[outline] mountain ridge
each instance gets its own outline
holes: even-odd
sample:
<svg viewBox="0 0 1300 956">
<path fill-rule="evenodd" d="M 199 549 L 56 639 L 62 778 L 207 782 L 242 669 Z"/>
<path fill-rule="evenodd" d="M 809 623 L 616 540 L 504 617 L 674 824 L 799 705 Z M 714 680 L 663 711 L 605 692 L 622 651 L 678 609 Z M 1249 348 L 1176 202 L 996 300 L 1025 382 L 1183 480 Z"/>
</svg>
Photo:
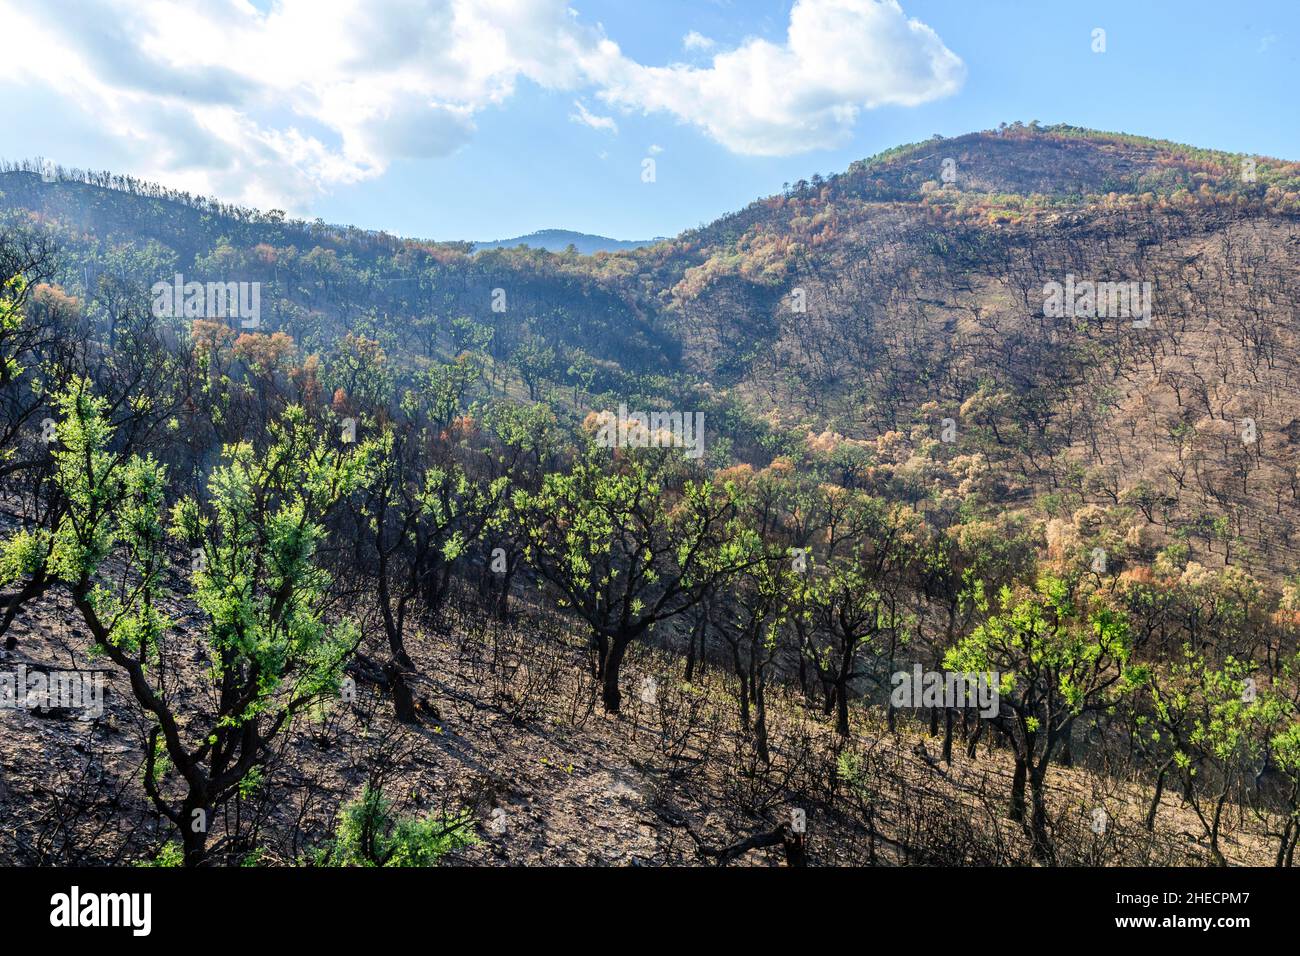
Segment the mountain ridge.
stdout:
<svg viewBox="0 0 1300 956">
<path fill-rule="evenodd" d="M 947 152 L 958 151 L 958 183 L 961 177 L 960 151 L 974 144 L 1002 144 L 1012 148 L 1027 139 L 1090 148 L 1102 154 L 1126 146 L 1147 159 L 1146 165 L 1128 160 L 1115 169 L 1128 172 L 1143 168 L 1148 173 L 1168 168 L 1170 159 L 1183 158 L 1190 164 L 1200 164 L 1202 173 L 1218 166 L 1216 176 L 1203 178 L 1220 185 L 1238 175 L 1238 162 L 1250 158 L 1256 159 L 1261 189 L 1268 189 L 1269 176 L 1286 175 L 1286 185 L 1293 191 L 1300 183 L 1300 166 L 1296 161 L 1202 148 L 1174 141 L 1060 124 L 1045 126 L 1016 122 L 995 129 L 974 131 L 953 137 L 938 136 L 893 147 L 851 163 L 844 171 L 825 177 L 819 175 L 787 185 L 797 195 L 830 182 L 889 172 L 898 173 L 901 181 L 914 187 L 908 198 L 918 198 L 923 182 L 941 183 L 940 162 Z M 781 194 L 757 198 L 748 205 L 703 226 L 685 229 L 675 237 L 659 237 L 648 240 L 621 240 L 564 229 L 545 229 L 514 238 L 473 242 L 405 237 L 383 230 L 362 230 L 349 226 L 287 219 L 283 211 L 250 209 L 104 171 L 93 172 L 54 166 L 58 182 L 69 182 L 93 175 L 102 189 L 110 182 L 129 182 L 186 203 L 204 204 L 234 212 L 228 218 L 273 223 L 294 222 L 303 227 L 385 237 L 391 240 L 484 249 L 509 248 L 511 244 L 533 245 L 527 240 L 575 237 L 639 248 L 705 231 L 741 215 L 750 208 L 771 202 Z M 1119 186 L 1129 192 L 1146 184 L 1157 190 L 1172 191 L 1194 180 L 1175 176 L 1142 185 L 1139 177 L 1105 182 L 1092 175 L 1079 177 L 1074 186 L 1090 184 L 1098 190 Z M 39 179 L 44 161 L 39 159 L 0 162 L 0 182 L 14 172 L 28 173 Z M 967 191 L 992 193 L 1005 184 L 985 176 L 972 181 L 986 188 Z M 1087 193 L 1064 186 L 1050 191 L 1062 197 L 1083 198 Z M 1023 195 L 1031 195 L 1030 183 L 1022 183 Z"/>
<path fill-rule="evenodd" d="M 528 234 L 508 239 L 473 242 L 474 251 L 521 246 L 543 249 L 553 253 L 563 253 L 572 245 L 579 254 L 590 255 L 599 252 L 612 252 L 633 250 L 664 241 L 663 237 L 647 240 L 618 240 L 603 236 L 562 229 L 542 229 Z"/>
</svg>

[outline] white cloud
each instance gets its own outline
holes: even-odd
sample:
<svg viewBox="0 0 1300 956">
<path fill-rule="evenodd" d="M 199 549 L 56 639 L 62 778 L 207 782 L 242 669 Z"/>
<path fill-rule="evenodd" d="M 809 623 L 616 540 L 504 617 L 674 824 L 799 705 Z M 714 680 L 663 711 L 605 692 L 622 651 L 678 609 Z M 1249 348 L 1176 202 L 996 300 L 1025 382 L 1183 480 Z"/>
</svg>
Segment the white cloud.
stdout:
<svg viewBox="0 0 1300 956">
<path fill-rule="evenodd" d="M 842 145 L 850 136 L 862 110 L 888 105 L 915 106 L 955 92 L 963 82 L 966 67 L 929 26 L 907 17 L 896 0 L 797 0 L 792 10 L 785 44 L 752 38 L 736 49 L 716 54 L 707 68 L 681 64 L 648 68 L 607 51 L 599 65 L 603 99 L 612 105 L 649 112 L 666 112 L 699 127 L 734 152 L 761 155 L 787 155 Z"/>
<path fill-rule="evenodd" d="M 592 114 L 581 100 L 575 100 L 574 105 L 577 110 L 575 114 L 570 114 L 570 120 L 581 125 L 585 125 L 594 129 L 608 131 L 617 134 L 618 128 L 616 121 L 611 117 Z"/>
<path fill-rule="evenodd" d="M 0 97 L 27 95 L 24 102 L 57 102 L 52 121 L 78 143 L 111 144 L 116 169 L 190 191 L 303 213 L 322 191 L 382 175 L 395 159 L 445 156 L 473 139 L 477 114 L 511 99 L 521 78 L 550 90 L 593 93 L 617 109 L 675 115 L 738 153 L 787 154 L 834 145 L 848 137 L 861 109 L 888 104 L 915 105 L 958 88 L 965 68 L 928 26 L 906 17 L 895 0 L 796 0 L 784 44 L 753 39 L 734 50 L 715 52 L 710 66 L 645 66 L 626 57 L 600 27 L 586 25 L 566 0 L 275 0 L 265 13 L 246 0 L 71 0 L 0 0 L 0 22 L 5 24 L 5 55 L 0 60 Z M 571 119 L 596 129 L 618 132 L 615 118 L 592 112 L 581 98 Z M 692 32 L 682 42 L 700 52 L 713 41 Z M 57 156 L 65 165 L 91 165 L 98 157 Z M 0 143 L 22 142 L 13 128 L 0 132 Z"/>
<path fill-rule="evenodd" d="M 716 45 L 715 41 L 694 30 L 692 30 L 685 35 L 682 42 L 683 48 L 688 51 L 706 51 L 714 48 Z"/>
<path fill-rule="evenodd" d="M 134 174 L 184 188 L 248 202 L 303 206 L 324 189 L 381 175 L 394 159 L 444 156 L 471 140 L 479 111 L 510 99 L 520 77 L 552 89 L 574 89 L 585 80 L 578 61 L 602 39 L 598 31 L 580 25 L 561 0 L 277 0 L 265 14 L 245 0 L 214 0 L 206 4 L 155 0 L 43 0 L 39 10 L 21 0 L 0 0 L 0 21 L 5 24 L 7 64 L 0 65 L 0 96 L 12 85 L 41 85 L 63 98 L 60 122 L 104 131 L 129 148 Z"/>
</svg>

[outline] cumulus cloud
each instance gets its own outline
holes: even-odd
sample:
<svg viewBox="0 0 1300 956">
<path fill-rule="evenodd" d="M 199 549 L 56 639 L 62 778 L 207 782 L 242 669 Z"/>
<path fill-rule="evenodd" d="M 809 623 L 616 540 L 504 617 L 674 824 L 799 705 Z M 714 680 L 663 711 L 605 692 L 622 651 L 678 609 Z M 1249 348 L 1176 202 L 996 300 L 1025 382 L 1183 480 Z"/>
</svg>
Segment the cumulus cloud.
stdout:
<svg viewBox="0 0 1300 956">
<path fill-rule="evenodd" d="M 965 66 L 930 27 L 905 15 L 897 0 L 796 0 L 784 44 L 753 38 L 735 49 L 716 54 L 708 68 L 682 64 L 651 68 L 607 53 L 601 62 L 602 98 L 613 105 L 650 112 L 665 112 L 703 129 L 734 152 L 761 155 L 787 155 L 840 145 L 848 139 L 862 110 L 888 105 L 915 106 L 955 92 L 964 80 Z"/>
<path fill-rule="evenodd" d="M 6 23 L 6 63 L 0 67 L 0 88 L 39 85 L 57 92 L 65 105 L 60 121 L 102 131 L 133 148 L 133 173 L 183 187 L 259 204 L 305 205 L 324 189 L 377 176 L 395 159 L 444 156 L 471 140 L 479 111 L 510 99 L 521 77 L 552 89 L 573 89 L 585 80 L 578 61 L 602 39 L 597 30 L 581 26 L 562 0 L 279 0 L 265 13 L 243 0 L 214 0 L 208 3 L 143 0 L 43 0 L 40 5 L 0 0 L 0 22 Z"/>
<path fill-rule="evenodd" d="M 682 42 L 683 48 L 688 51 L 705 51 L 715 48 L 716 42 L 693 29 L 685 35 Z"/>
<path fill-rule="evenodd" d="M 708 66 L 645 66 L 625 56 L 615 41 L 569 8 L 569 0 L 277 0 L 264 12 L 245 0 L 0 0 L 7 50 L 0 62 L 0 96 L 30 94 L 33 102 L 55 98 L 58 124 L 86 143 L 110 142 L 123 170 L 173 186 L 253 204 L 303 211 L 321 191 L 381 175 L 395 159 L 447 156 L 473 139 L 477 114 L 511 99 L 521 79 L 551 90 L 597 96 L 614 109 L 673 115 L 737 152 L 772 155 L 802 152 L 840 143 L 850 134 L 861 110 L 888 104 L 916 105 L 958 88 L 965 67 L 928 26 L 907 18 L 895 0 L 796 0 L 784 43 L 753 39 L 725 52 L 694 31 L 682 41 L 689 51 L 716 50 Z M 615 118 L 592 111 L 580 97 L 570 118 L 594 129 L 618 132 Z M 90 161 L 59 156 L 71 166 Z"/>
</svg>

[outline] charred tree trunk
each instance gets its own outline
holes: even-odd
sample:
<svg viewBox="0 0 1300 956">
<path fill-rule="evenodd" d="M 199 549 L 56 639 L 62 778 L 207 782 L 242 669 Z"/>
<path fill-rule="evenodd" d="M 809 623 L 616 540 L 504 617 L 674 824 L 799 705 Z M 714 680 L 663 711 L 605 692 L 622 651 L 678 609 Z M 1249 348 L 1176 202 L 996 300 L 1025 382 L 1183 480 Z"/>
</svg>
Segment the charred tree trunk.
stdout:
<svg viewBox="0 0 1300 956">
<path fill-rule="evenodd" d="M 414 724 L 418 722 L 414 699 L 407 677 L 408 672 L 395 662 L 389 662 L 384 669 L 385 676 L 388 682 L 388 689 L 394 705 L 395 713 L 399 721 L 406 724 Z"/>
<path fill-rule="evenodd" d="M 591 665 L 592 676 L 598 680 L 603 679 L 609 650 L 608 638 L 602 633 L 594 629 L 589 644 L 589 657 Z"/>
<path fill-rule="evenodd" d="M 620 712 L 621 698 L 619 679 L 621 667 L 630 640 L 620 636 L 608 645 L 608 652 L 604 660 L 602 679 L 602 698 L 606 713 L 616 714 Z"/>
<path fill-rule="evenodd" d="M 190 868 L 201 866 L 206 860 L 209 822 L 208 811 L 191 797 L 182 803 L 179 825 L 182 837 L 183 861 L 185 867 Z"/>
<path fill-rule="evenodd" d="M 1028 773 L 1028 761 L 1017 754 L 1015 760 L 1008 815 L 1012 821 L 1023 823 L 1026 819 L 1026 788 Z"/>
<path fill-rule="evenodd" d="M 836 732 L 843 737 L 849 737 L 851 732 L 849 720 L 848 691 L 848 678 L 842 678 L 836 685 Z"/>
<path fill-rule="evenodd" d="M 1149 832 L 1153 831 L 1162 797 L 1169 766 L 1167 762 L 1158 772 L 1151 801 L 1144 822 L 1144 827 Z"/>
<path fill-rule="evenodd" d="M 688 653 L 685 667 L 684 680 L 688 683 L 693 680 L 697 661 L 697 644 L 699 657 L 702 659 L 704 651 L 704 642 L 707 631 L 708 613 L 706 608 L 702 607 L 689 639 Z"/>
</svg>

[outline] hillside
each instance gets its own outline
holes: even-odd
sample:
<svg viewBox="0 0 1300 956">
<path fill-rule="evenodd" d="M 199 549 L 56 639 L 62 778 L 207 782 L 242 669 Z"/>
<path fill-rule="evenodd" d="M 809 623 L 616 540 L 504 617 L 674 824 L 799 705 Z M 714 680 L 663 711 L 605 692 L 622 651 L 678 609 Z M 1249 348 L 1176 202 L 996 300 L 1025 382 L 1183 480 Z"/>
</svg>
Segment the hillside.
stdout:
<svg viewBox="0 0 1300 956">
<path fill-rule="evenodd" d="M 388 863 L 395 858 L 351 842 L 367 813 L 418 859 L 482 863 L 1291 864 L 1300 835 L 1300 391 L 1300 164 L 1096 131 L 1022 124 L 892 149 L 828 178 L 812 177 L 705 227 L 647 246 L 588 254 L 565 234 L 564 248 L 425 242 L 231 207 L 108 174 L 0 170 L 0 335 L 0 471 L 7 528 L 0 563 L 4 667 L 107 669 L 107 712 L 87 721 L 58 706 L 0 711 L 0 803 L 22 825 L 0 852 L 9 862 Z M 256 321 L 151 306 L 174 279 L 259 284 Z M 945 675 L 993 675 L 998 694 L 989 715 L 942 698 L 896 703 L 890 685 L 914 666 Z M 611 443 L 606 412 L 678 413 Z M 699 412 L 705 423 L 699 457 L 656 444 Z M 30 751 L 52 755 L 57 780 L 23 765 Z M 198 838 L 181 824 L 197 810 L 213 822 Z"/>
<path fill-rule="evenodd" d="M 622 720 L 612 720 L 586 706 L 581 644 L 549 622 L 514 628 L 453 609 L 449 632 L 413 641 L 422 721 L 410 725 L 394 720 L 383 689 L 358 666 L 359 698 L 293 733 L 270 768 L 281 784 L 244 802 L 242 812 L 258 821 L 256 860 L 262 865 L 301 864 L 304 851 L 329 841 L 338 802 L 375 779 L 393 791 L 402 813 L 444 812 L 469 806 L 479 824 L 480 842 L 456 851 L 449 861 L 460 865 L 681 866 L 717 864 L 719 852 L 780 827 L 793 804 L 806 813 L 808 865 L 1028 865 L 1032 858 L 1027 840 L 1001 816 L 1012 767 L 995 748 L 938 761 L 938 746 L 919 725 L 895 733 L 866 711 L 854 717 L 859 731 L 848 749 L 785 692 L 771 702 L 773 746 L 800 761 L 764 769 L 747 750 L 726 671 L 711 669 L 687 685 L 673 678 L 681 662 L 660 653 L 639 654 L 628 676 L 633 687 L 656 679 L 656 696 L 634 695 Z M 130 690 L 115 678 L 108 684 L 105 714 L 94 722 L 52 712 L 6 715 L 0 744 L 0 814 L 12 824 L 0 839 L 0 858 L 13 864 L 101 864 L 152 855 L 165 835 L 145 799 L 129 787 L 143 759 L 137 740 L 147 730 L 130 706 Z M 1104 785 L 1094 769 L 1061 770 L 1050 795 L 1067 850 L 1060 863 L 1074 865 L 1207 865 L 1210 857 L 1188 834 L 1197 828 L 1193 810 L 1171 793 L 1162 803 L 1155 832 L 1144 829 L 1145 796 L 1139 784 Z M 1269 865 L 1268 836 L 1254 825 L 1231 832 L 1224 849 L 1234 865 Z M 62 627 L 60 615 L 41 615 L 19 626 L 23 637 L 47 627 L 64 660 L 88 660 L 84 644 Z M 782 865 L 787 857 L 779 842 L 729 856 L 732 865 Z M 1091 812 L 1101 806 L 1110 814 L 1108 833 L 1090 834 Z M 21 652 L 5 662 L 38 665 L 41 659 Z M 23 756 L 34 751 L 56 756 L 38 766 Z M 177 661 L 177 670 L 198 679 L 196 663 Z M 839 780 L 829 769 L 855 768 Z"/>
</svg>

